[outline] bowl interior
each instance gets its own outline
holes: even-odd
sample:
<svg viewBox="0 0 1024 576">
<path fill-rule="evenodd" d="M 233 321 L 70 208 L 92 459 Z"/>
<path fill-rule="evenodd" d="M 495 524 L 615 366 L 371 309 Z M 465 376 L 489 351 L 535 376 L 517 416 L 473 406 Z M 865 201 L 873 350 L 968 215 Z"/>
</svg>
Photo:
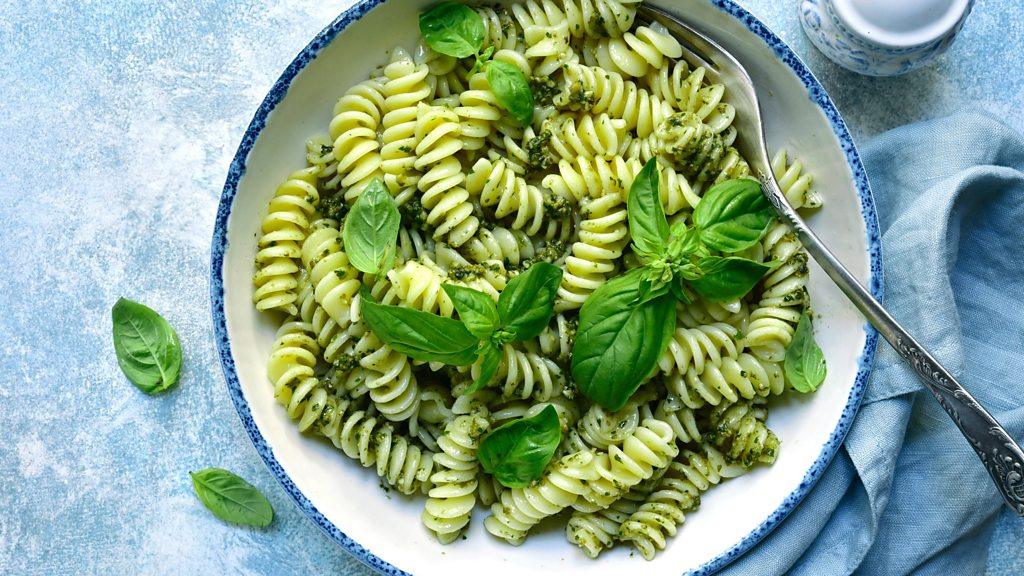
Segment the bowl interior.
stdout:
<svg viewBox="0 0 1024 576">
<path fill-rule="evenodd" d="M 336 98 L 386 60 L 392 46 L 415 47 L 418 11 L 432 1 L 365 3 L 339 19 L 287 71 L 258 114 L 240 150 L 225 193 L 214 241 L 214 312 L 225 369 L 234 400 L 263 458 L 308 514 L 353 553 L 376 566 L 427 575 L 503 573 L 550 569 L 565 573 L 618 574 L 637 568 L 653 574 L 673 574 L 718 568 L 762 537 L 796 504 L 836 450 L 856 409 L 874 338 L 861 317 L 820 270 L 812 267 L 811 284 L 819 341 L 828 359 L 829 377 L 816 395 L 788 395 L 773 405 L 768 424 L 783 441 L 778 462 L 710 490 L 665 552 L 647 565 L 623 546 L 591 562 L 571 544 L 557 526 L 544 526 L 516 549 L 483 531 L 484 509 L 477 510 L 467 539 L 441 547 L 419 523 L 423 501 L 383 491 L 377 477 L 324 442 L 301 435 L 274 399 L 264 369 L 278 320 L 257 312 L 251 304 L 253 259 L 260 220 L 277 186 L 290 172 L 304 166 L 304 144 L 311 135 L 325 131 Z M 771 148 L 785 147 L 805 164 L 825 198 L 825 207 L 810 218 L 811 225 L 865 283 L 878 284 L 872 277 L 874 214 L 858 158 L 839 117 L 814 79 L 797 73 L 803 65 L 752 17 L 736 18 L 743 11 L 725 0 L 686 0 L 653 2 L 683 14 L 716 37 L 745 63 L 759 87 Z M 262 130 L 262 115 L 272 109 Z"/>
</svg>

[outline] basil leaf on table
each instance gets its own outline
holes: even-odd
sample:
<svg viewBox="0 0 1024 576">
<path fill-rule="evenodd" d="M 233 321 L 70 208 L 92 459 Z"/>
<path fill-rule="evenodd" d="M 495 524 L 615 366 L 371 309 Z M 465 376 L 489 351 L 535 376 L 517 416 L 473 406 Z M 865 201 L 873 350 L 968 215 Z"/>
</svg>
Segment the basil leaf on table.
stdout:
<svg viewBox="0 0 1024 576">
<path fill-rule="evenodd" d="M 524 127 L 531 124 L 534 112 L 533 95 L 528 80 L 519 68 L 512 64 L 497 60 L 491 60 L 486 66 L 486 77 L 491 89 L 501 106 L 507 111 Z"/>
<path fill-rule="evenodd" d="M 640 385 L 656 368 L 658 359 L 667 346 L 675 325 L 676 307 L 671 293 L 642 304 L 636 304 L 638 293 L 641 270 L 637 269 L 613 279 L 599 287 L 587 300 L 581 309 L 572 360 L 572 373 L 582 393 L 608 410 L 615 411 L 620 410 Z"/>
<path fill-rule="evenodd" d="M 657 169 L 657 160 L 652 158 L 636 176 L 631 186 L 627 199 L 627 210 L 630 233 L 634 244 L 640 254 L 655 256 L 663 255 L 666 251 L 669 238 L 669 226 L 662 207 L 659 190 L 659 177 Z"/>
<path fill-rule="evenodd" d="M 483 469 L 491 474 L 503 485 L 509 488 L 522 488 L 541 477 L 561 441 L 561 425 L 555 408 L 550 404 L 534 417 L 516 420 L 503 425 L 489 433 L 481 440 L 477 455 Z"/>
<path fill-rule="evenodd" d="M 382 305 L 372 301 L 368 294 L 363 294 L 361 305 L 362 316 L 372 331 L 386 344 L 395 350 L 417 360 L 425 362 L 438 362 L 458 366 L 469 365 L 475 361 L 479 340 L 459 321 L 414 309 L 395 306 Z"/>
<path fill-rule="evenodd" d="M 120 297 L 112 309 L 113 341 L 118 363 L 122 371 L 136 387 L 148 395 L 165 391 L 176 383 L 179 377 L 182 360 L 182 353 L 179 339 L 174 329 L 159 313 L 140 303 Z"/>
<path fill-rule="evenodd" d="M 746 249 L 760 240 L 766 232 L 775 214 L 764 195 L 758 182 L 748 179 L 737 179 L 719 183 L 707 191 L 695 209 L 693 215 L 693 221 L 700 231 L 701 240 L 710 248 L 728 253 L 736 252 Z"/>
<path fill-rule="evenodd" d="M 538 262 L 511 280 L 500 294 L 497 305 L 501 329 L 508 333 L 511 340 L 522 341 L 533 338 L 540 334 L 548 324 L 553 312 L 554 304 L 563 274 L 562 268 L 546 262 Z"/>
<path fill-rule="evenodd" d="M 472 384 L 464 393 L 466 395 L 475 393 L 485 387 L 490 383 L 498 369 L 502 355 L 500 348 L 489 343 L 480 357 L 480 367 L 478 375 Z"/>
<path fill-rule="evenodd" d="M 826 362 L 822 351 L 814 339 L 812 322 L 806 311 L 801 316 L 792 341 L 787 349 L 784 361 L 784 370 L 787 381 L 799 392 L 806 393 L 815 391 L 823 382 L 827 373 Z"/>
<path fill-rule="evenodd" d="M 259 490 L 243 479 L 229 471 L 218 468 L 207 468 L 196 472 L 190 472 L 194 490 L 201 502 L 217 517 L 230 523 L 262 527 L 269 525 L 273 518 L 273 511 L 269 502 Z"/>
<path fill-rule="evenodd" d="M 439 53 L 458 58 L 464 58 L 477 54 L 484 41 L 486 33 L 483 21 L 479 14 L 467 6 L 456 2 L 442 2 L 419 15 L 419 28 L 424 39 L 431 48 Z"/>
<path fill-rule="evenodd" d="M 450 298 L 459 314 L 459 318 L 469 332 L 481 340 L 488 340 L 499 325 L 499 316 L 498 309 L 491 297 L 477 290 L 463 286 L 444 284 L 443 289 Z"/>
<path fill-rule="evenodd" d="M 396 251 L 397 239 L 401 219 L 396 203 L 379 177 L 367 185 L 354 204 L 346 217 L 342 233 L 345 251 L 352 265 L 362 272 L 376 274 L 391 268 Z"/>
<path fill-rule="evenodd" d="M 745 296 L 767 272 L 774 268 L 774 264 L 764 264 L 743 258 L 735 257 L 719 257 L 714 256 L 700 259 L 700 268 L 704 274 L 700 277 L 689 281 L 696 292 L 709 301 L 720 302 L 733 300 Z"/>
</svg>

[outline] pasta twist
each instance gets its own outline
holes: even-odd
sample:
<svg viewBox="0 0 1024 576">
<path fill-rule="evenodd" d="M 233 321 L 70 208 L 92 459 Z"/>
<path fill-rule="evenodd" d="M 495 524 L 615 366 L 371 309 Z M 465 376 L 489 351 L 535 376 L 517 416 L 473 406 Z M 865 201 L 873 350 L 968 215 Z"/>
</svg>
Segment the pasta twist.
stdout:
<svg viewBox="0 0 1024 576">
<path fill-rule="evenodd" d="M 725 180 L 745 177 L 750 174 L 749 165 L 742 159 L 734 148 L 727 146 L 721 135 L 717 134 L 694 113 L 682 112 L 673 115 L 660 124 L 655 134 L 658 152 L 673 160 L 676 166 L 691 182 L 697 190 L 701 190 L 705 184 L 717 183 Z"/>
<path fill-rule="evenodd" d="M 581 38 L 588 35 L 594 37 L 607 36 L 611 38 L 619 38 L 632 27 L 640 0 L 562 0 L 562 4 L 571 34 L 574 38 Z"/>
<path fill-rule="evenodd" d="M 368 331 L 356 344 L 354 350 L 359 360 L 359 366 L 363 368 L 362 380 L 354 379 L 350 383 L 365 386 L 375 407 L 386 419 L 396 422 L 410 420 L 410 431 L 415 433 L 416 423 L 415 417 L 420 405 L 419 387 L 408 357 L 394 350 L 385 344 L 372 332 Z"/>
<path fill-rule="evenodd" d="M 583 498 L 573 505 L 575 509 L 585 512 L 591 512 L 606 508 L 633 487 L 652 476 L 655 471 L 669 465 L 680 451 L 676 446 L 674 432 L 669 424 L 651 418 L 643 421 L 632 434 L 623 441 L 622 447 L 611 445 L 607 453 L 599 453 L 595 456 L 592 465 L 596 471 L 597 478 L 589 483 L 589 489 L 583 494 Z"/>
<path fill-rule="evenodd" d="M 591 452 L 578 452 L 563 457 L 553 464 L 538 482 L 528 487 L 505 490 L 501 492 L 499 500 L 491 506 L 492 513 L 484 522 L 486 530 L 495 536 L 517 546 L 524 541 L 529 530 L 545 518 L 556 514 L 576 503 L 580 495 L 587 492 L 589 483 L 596 478 L 593 464 L 594 456 Z"/>
<path fill-rule="evenodd" d="M 672 105 L 675 110 L 694 114 L 715 133 L 721 134 L 727 133 L 727 145 L 731 144 L 735 133 L 734 129 L 730 131 L 735 115 L 735 107 L 722 101 L 726 90 L 722 84 L 705 84 L 706 68 L 698 67 L 690 71 L 686 60 L 678 60 L 672 67 L 667 66 L 651 69 L 644 78 L 650 92 Z"/>
<path fill-rule="evenodd" d="M 413 444 L 409 438 L 396 432 L 392 424 L 378 419 L 370 411 L 360 408 L 352 400 L 339 396 L 329 396 L 320 417 L 319 431 L 348 456 L 359 461 L 365 467 L 376 466 L 376 472 L 386 483 L 404 494 L 412 494 L 421 488 L 429 489 L 429 478 L 432 471 L 434 454 Z"/>
<path fill-rule="evenodd" d="M 506 399 L 532 399 L 538 402 L 546 402 L 564 389 L 565 378 L 560 367 L 551 360 L 531 351 L 519 350 L 515 344 L 505 344 L 502 349 L 502 357 L 492 382 L 498 383 L 501 389 L 501 398 Z M 471 374 L 475 380 L 479 373 L 479 363 L 472 365 Z"/>
<path fill-rule="evenodd" d="M 465 179 L 460 162 L 455 155 L 462 149 L 463 143 L 459 136 L 460 128 L 455 112 L 445 107 L 420 104 L 415 129 L 416 142 L 414 168 L 427 171 L 418 181 L 418 187 L 422 194 L 421 203 L 427 211 L 426 223 L 434 228 L 434 239 L 444 238 L 453 246 L 460 246 L 471 238 L 479 226 L 479 221 L 473 213 L 473 207 L 469 200 L 469 193 L 461 186 Z"/>
<path fill-rule="evenodd" d="M 494 217 L 500 219 L 509 217 L 513 220 L 510 224 L 512 229 L 525 231 L 528 235 L 534 235 L 540 230 L 544 219 L 544 197 L 539 188 L 528 183 L 509 168 L 504 159 L 493 163 L 485 158 L 480 158 L 474 165 L 465 183 L 470 195 L 479 199 L 480 204 L 485 208 L 494 207 Z"/>
<path fill-rule="evenodd" d="M 382 169 L 390 186 L 400 188 L 408 185 L 415 184 L 416 176 L 412 171 L 416 160 L 415 150 L 418 140 L 416 136 L 418 109 L 418 104 L 425 102 L 431 95 L 433 91 L 426 81 L 430 69 L 424 64 L 417 65 L 406 51 L 397 47 L 392 54 L 391 62 L 384 69 L 385 81 L 383 85 L 383 92 L 385 96 L 381 140 L 383 145 L 380 151 Z"/>
<path fill-rule="evenodd" d="M 558 158 L 569 161 L 575 160 L 578 156 L 610 158 L 618 153 L 620 142 L 626 137 L 625 120 L 611 118 L 606 112 L 598 116 L 584 115 L 577 119 L 571 115 L 560 114 L 545 120 L 543 130 L 551 133 L 550 147 Z"/>
<path fill-rule="evenodd" d="M 781 362 L 792 339 L 802 311 L 809 299 L 807 291 L 808 257 L 795 235 L 787 225 L 777 222 L 761 241 L 766 257 L 781 263 L 760 281 L 761 298 L 756 309 L 751 312 L 746 334 L 746 342 L 753 354 L 767 362 Z"/>
<path fill-rule="evenodd" d="M 474 8 L 481 17 L 485 26 L 485 36 L 484 47 L 493 47 L 498 51 L 523 51 L 523 37 L 514 20 L 507 10 L 501 7 L 482 6 Z"/>
<path fill-rule="evenodd" d="M 738 329 L 726 323 L 715 323 L 700 326 L 696 328 L 688 328 L 678 325 L 665 351 L 659 360 L 659 369 L 666 375 L 685 373 L 692 368 L 697 375 L 703 373 L 706 363 L 719 364 L 723 356 L 735 358 L 741 348 L 737 346 Z"/>
<path fill-rule="evenodd" d="M 256 271 L 253 278 L 255 289 L 252 300 L 259 311 L 278 310 L 290 315 L 296 315 L 299 282 L 298 277 L 299 268 L 296 261 L 300 256 L 301 245 L 305 240 L 312 217 L 319 202 L 319 194 L 316 187 L 317 169 L 313 167 L 293 172 L 285 182 L 278 187 L 268 206 L 267 213 L 261 224 L 261 235 L 257 243 L 257 253 L 255 257 Z"/>
<path fill-rule="evenodd" d="M 517 266 L 535 256 L 536 250 L 528 235 L 523 230 L 513 230 L 496 226 L 491 228 L 481 227 L 475 236 L 462 246 L 462 250 L 469 258 L 478 263 L 495 260 L 505 263 L 512 266 Z"/>
<path fill-rule="evenodd" d="M 785 149 L 781 149 L 772 158 L 771 167 L 781 189 L 789 202 L 795 209 L 808 208 L 819 208 L 822 204 L 822 198 L 816 191 L 812 189 L 813 179 L 810 174 L 803 172 L 803 164 L 795 158 L 790 165 L 788 154 Z"/>
<path fill-rule="evenodd" d="M 646 502 L 622 524 L 619 535 L 621 541 L 631 542 L 640 554 L 647 560 L 651 560 L 658 550 L 664 549 L 667 537 L 675 535 L 677 528 L 685 519 L 685 513 L 699 506 L 701 493 L 725 479 L 739 475 L 742 471 L 728 466 L 723 455 L 709 445 L 703 444 L 701 453 L 685 450 L 679 460 L 672 463 Z"/>
<path fill-rule="evenodd" d="M 778 438 L 764 423 L 768 413 L 762 402 L 741 401 L 731 405 L 720 405 L 713 410 L 709 419 L 710 427 L 706 439 L 723 452 L 728 460 L 747 468 L 758 462 L 769 464 L 774 462 L 778 452 L 780 442 Z"/>
<path fill-rule="evenodd" d="M 563 314 L 556 314 L 551 323 L 538 337 L 538 343 L 542 353 L 556 362 L 565 362 L 569 360 L 574 343 L 578 321 L 569 319 Z"/>
<path fill-rule="evenodd" d="M 337 163 L 336 172 L 342 187 L 346 188 L 345 197 L 347 201 L 354 201 L 370 181 L 383 175 L 377 133 L 382 117 L 385 104 L 385 98 L 381 84 L 377 80 L 371 79 L 356 85 L 348 90 L 335 106 L 329 132 L 333 145 L 332 151 Z"/>
<path fill-rule="evenodd" d="M 602 67 L 606 70 L 637 78 L 645 76 L 650 69 L 662 67 L 666 58 L 672 59 L 679 58 L 682 54 L 682 49 L 678 41 L 660 24 L 655 23 L 649 27 L 641 26 L 634 32 L 627 32 L 620 38 L 600 38 L 587 41 L 582 51 L 583 60 L 589 65 Z"/>
<path fill-rule="evenodd" d="M 523 37 L 526 49 L 524 55 L 532 62 L 533 74 L 539 77 L 547 77 L 558 71 L 567 62 L 574 60 L 575 56 L 570 45 L 570 24 L 561 8 L 552 0 L 526 0 L 525 2 L 513 4 L 510 9 L 523 32 Z"/>
<path fill-rule="evenodd" d="M 622 255 L 622 251 L 628 241 L 627 215 L 624 199 L 618 194 L 612 193 L 584 205 L 585 219 L 580 223 L 579 230 L 580 241 L 573 243 L 571 254 L 565 261 L 564 272 L 556 303 L 556 310 L 560 312 L 581 307 L 586 298 L 617 270 L 615 262 Z"/>
<path fill-rule="evenodd" d="M 326 393 L 323 389 L 315 373 L 315 369 L 320 351 L 311 324 L 293 320 L 284 323 L 277 332 L 267 366 L 267 375 L 274 388 L 274 395 L 278 402 L 285 407 L 289 417 L 300 421 L 300 430 L 305 431 L 317 416 L 315 405 Z"/>
<path fill-rule="evenodd" d="M 683 444 L 701 441 L 702 435 L 697 423 L 697 417 L 693 409 L 685 405 L 680 398 L 670 394 L 658 403 L 653 415 L 657 419 L 665 422 L 671 426 L 678 441 Z"/>
<path fill-rule="evenodd" d="M 486 140 L 493 130 L 493 124 L 502 118 L 502 110 L 495 95 L 491 89 L 484 73 L 480 72 L 475 74 L 470 78 L 468 88 L 459 95 L 460 106 L 456 107 L 455 111 L 461 121 L 461 127 L 460 131 L 464 149 L 473 151 L 482 149 L 486 145 Z"/>
<path fill-rule="evenodd" d="M 588 111 L 593 114 L 608 113 L 610 117 L 625 120 L 627 130 L 635 130 L 639 138 L 648 138 L 662 122 L 673 114 L 672 106 L 646 90 L 637 86 L 632 80 L 625 80 L 622 75 L 612 70 L 598 67 L 569 64 L 564 69 L 565 89 L 554 97 L 556 107 Z"/>
<path fill-rule="evenodd" d="M 699 374 L 692 367 L 684 374 L 674 374 L 666 384 L 670 391 L 678 396 L 685 405 L 691 408 L 699 408 L 706 403 L 717 406 L 723 402 L 736 403 L 740 398 L 749 399 L 770 394 L 780 394 L 784 388 L 783 374 L 779 363 L 760 360 L 750 353 L 744 352 L 735 357 L 723 357 L 718 364 L 706 364 L 703 372 Z"/>
<path fill-rule="evenodd" d="M 479 414 L 458 416 L 446 426 L 444 435 L 437 440 L 441 451 L 433 457 L 435 470 L 430 479 L 432 484 L 422 516 L 423 525 L 434 532 L 440 542 L 446 544 L 452 542 L 468 524 L 476 499 L 478 468 L 476 452 L 480 438 L 489 430 L 490 424 L 487 418 Z"/>
<path fill-rule="evenodd" d="M 344 327 L 351 323 L 352 300 L 360 289 L 359 271 L 350 264 L 347 256 L 341 248 L 342 236 L 334 221 L 322 220 L 314 224 L 315 230 L 311 232 L 303 244 L 301 252 L 302 263 L 309 274 L 309 283 L 313 288 L 314 299 L 338 325 Z"/>
<path fill-rule="evenodd" d="M 636 175 L 642 168 L 642 164 L 635 159 L 626 160 L 620 157 L 615 157 L 609 160 L 579 156 L 572 162 L 566 160 L 558 161 L 558 174 L 550 174 L 543 179 L 542 185 L 550 189 L 560 197 L 571 198 L 580 203 L 584 197 L 597 198 L 612 196 L 625 201 L 630 187 Z"/>
<path fill-rule="evenodd" d="M 631 489 L 607 508 L 591 512 L 574 511 L 566 527 L 566 536 L 569 541 L 576 544 L 590 558 L 595 558 L 604 550 L 612 547 L 618 538 L 621 525 L 631 517 L 651 494 L 667 468 L 663 468 L 655 471 L 654 475 Z"/>
</svg>

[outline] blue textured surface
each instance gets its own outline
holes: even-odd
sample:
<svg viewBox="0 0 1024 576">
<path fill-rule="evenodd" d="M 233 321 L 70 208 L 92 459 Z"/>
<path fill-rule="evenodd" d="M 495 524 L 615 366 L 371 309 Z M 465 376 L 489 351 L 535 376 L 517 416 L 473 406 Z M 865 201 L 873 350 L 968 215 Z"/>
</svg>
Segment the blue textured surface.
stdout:
<svg viewBox="0 0 1024 576">
<path fill-rule="evenodd" d="M 341 10 L 340 4 L 320 1 L 258 2 L 187 0 L 176 3 L 16 3 L 0 8 L 0 126 L 0 165 L 4 170 L 0 209 L 8 230 L 0 239 L 0 261 L 9 278 L 0 299 L 5 342 L 0 348 L 0 429 L 5 435 L 0 462 L 0 573 L 196 573 L 212 567 L 215 572 L 359 574 L 366 571 L 302 517 L 260 462 L 231 408 L 214 353 L 206 294 L 209 247 L 217 200 L 234 149 L 260 100 L 297 51 Z M 958 42 L 935 65 L 898 79 L 866 79 L 841 70 L 814 53 L 798 28 L 795 3 L 749 0 L 742 3 L 787 41 L 823 81 L 858 140 L 907 122 L 938 115 L 963 106 L 984 106 L 1021 129 L 1024 51 L 1020 8 L 1001 3 L 979 3 Z M 119 375 L 109 340 L 109 309 L 119 294 L 138 299 L 163 312 L 178 329 L 187 353 L 181 387 L 157 400 L 139 394 Z M 211 465 L 231 468 L 268 492 L 278 517 L 266 531 L 228 527 L 207 514 L 192 496 L 186 471 Z M 1006 516 L 998 528 L 989 569 L 995 575 L 1024 573 L 1024 527 Z"/>
</svg>

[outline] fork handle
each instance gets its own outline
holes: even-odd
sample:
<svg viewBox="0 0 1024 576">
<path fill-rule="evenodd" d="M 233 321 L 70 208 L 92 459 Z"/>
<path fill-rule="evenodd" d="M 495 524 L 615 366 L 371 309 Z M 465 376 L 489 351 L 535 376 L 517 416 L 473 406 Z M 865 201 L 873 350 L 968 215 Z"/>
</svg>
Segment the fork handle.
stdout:
<svg viewBox="0 0 1024 576">
<path fill-rule="evenodd" d="M 782 219 L 792 227 L 808 252 L 860 311 L 914 370 L 923 384 L 929 389 L 969 442 L 986 468 L 1006 503 L 1020 515 L 1024 517 L 1024 452 L 1006 431 L 950 373 L 902 327 L 819 239 L 787 201 L 774 178 L 763 173 L 759 175 L 764 193 Z"/>
</svg>

